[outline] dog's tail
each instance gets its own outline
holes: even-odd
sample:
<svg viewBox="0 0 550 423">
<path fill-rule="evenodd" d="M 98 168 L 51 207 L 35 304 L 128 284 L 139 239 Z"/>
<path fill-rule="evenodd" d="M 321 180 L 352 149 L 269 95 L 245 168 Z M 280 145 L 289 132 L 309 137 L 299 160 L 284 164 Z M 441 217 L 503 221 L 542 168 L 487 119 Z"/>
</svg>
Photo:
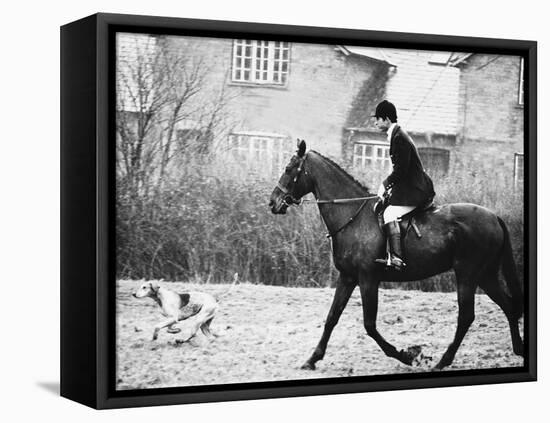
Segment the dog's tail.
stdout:
<svg viewBox="0 0 550 423">
<path fill-rule="evenodd" d="M 238 281 L 238 275 L 237 271 L 234 275 L 233 281 L 230 287 L 223 293 L 217 296 L 217 301 L 219 301 L 228 295 L 234 288 Z"/>
</svg>

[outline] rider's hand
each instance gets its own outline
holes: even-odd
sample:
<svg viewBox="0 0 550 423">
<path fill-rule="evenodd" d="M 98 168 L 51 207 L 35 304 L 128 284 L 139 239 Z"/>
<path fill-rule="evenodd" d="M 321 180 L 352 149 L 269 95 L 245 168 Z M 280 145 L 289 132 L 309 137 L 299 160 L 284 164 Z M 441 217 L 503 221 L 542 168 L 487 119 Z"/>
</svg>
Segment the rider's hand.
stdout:
<svg viewBox="0 0 550 423">
<path fill-rule="evenodd" d="M 384 199 L 385 189 L 383 184 L 380 184 L 377 194 L 377 195 L 380 199 Z"/>
</svg>

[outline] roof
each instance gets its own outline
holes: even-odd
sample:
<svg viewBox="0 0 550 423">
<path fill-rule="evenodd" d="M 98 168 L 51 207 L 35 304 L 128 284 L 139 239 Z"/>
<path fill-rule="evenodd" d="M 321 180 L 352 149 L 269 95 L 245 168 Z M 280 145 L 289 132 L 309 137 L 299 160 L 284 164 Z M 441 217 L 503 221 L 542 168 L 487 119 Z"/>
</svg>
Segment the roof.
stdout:
<svg viewBox="0 0 550 423">
<path fill-rule="evenodd" d="M 391 61 L 385 54 L 383 49 L 371 47 L 347 46 L 337 46 L 345 55 L 353 55 L 362 57 L 366 57 L 377 61 L 385 63 L 391 66 L 396 66 Z"/>
<path fill-rule="evenodd" d="M 453 53 L 451 58 L 451 62 L 453 66 L 456 66 L 466 61 L 469 57 L 473 55 L 475 53 L 463 53 L 457 52 L 459 53 Z"/>
<path fill-rule="evenodd" d="M 390 69 L 386 83 L 384 97 L 389 101 L 395 104 L 398 114 L 398 120 L 408 132 L 430 132 L 444 134 L 456 134 L 458 122 L 459 94 L 459 83 L 460 69 L 454 66 L 452 61 L 456 57 L 454 53 L 417 50 L 391 49 L 376 49 L 396 67 Z M 372 121 L 369 117 L 375 110 L 363 110 L 364 129 L 374 129 Z"/>
</svg>

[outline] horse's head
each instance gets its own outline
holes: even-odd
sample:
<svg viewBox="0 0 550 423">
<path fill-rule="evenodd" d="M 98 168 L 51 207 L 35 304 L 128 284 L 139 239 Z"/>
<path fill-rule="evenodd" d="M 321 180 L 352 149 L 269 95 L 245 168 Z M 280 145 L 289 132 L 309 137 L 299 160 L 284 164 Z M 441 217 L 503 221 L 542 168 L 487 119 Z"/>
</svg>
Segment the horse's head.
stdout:
<svg viewBox="0 0 550 423">
<path fill-rule="evenodd" d="M 311 180 L 306 169 L 306 144 L 304 140 L 298 140 L 298 147 L 297 154 L 292 157 L 284 172 L 280 178 L 278 183 L 271 195 L 269 205 L 273 214 L 285 214 L 288 207 L 293 204 L 300 204 L 300 200 L 303 196 L 312 191 L 313 187 Z"/>
</svg>

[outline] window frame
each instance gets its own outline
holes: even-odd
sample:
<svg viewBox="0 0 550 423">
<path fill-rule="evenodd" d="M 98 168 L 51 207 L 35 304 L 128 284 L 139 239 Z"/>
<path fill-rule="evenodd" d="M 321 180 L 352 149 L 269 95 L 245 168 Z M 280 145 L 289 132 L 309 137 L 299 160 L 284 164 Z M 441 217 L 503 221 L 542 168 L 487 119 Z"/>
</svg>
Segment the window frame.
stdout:
<svg viewBox="0 0 550 423">
<path fill-rule="evenodd" d="M 288 83 L 290 73 L 291 53 L 291 43 L 286 41 L 251 40 L 245 39 L 234 39 L 231 60 L 231 83 L 236 84 L 241 84 L 253 86 L 286 87 Z M 249 66 L 245 65 L 247 60 L 250 60 Z M 250 48 L 250 56 L 247 52 L 247 48 Z M 249 76 L 245 77 L 247 71 Z"/>
<path fill-rule="evenodd" d="M 228 155 L 231 160 L 237 162 L 245 161 L 251 170 L 256 170 L 269 176 L 281 174 L 288 158 L 286 153 L 290 144 L 290 137 L 281 134 L 247 131 L 232 132 L 228 136 Z M 246 140 L 246 146 L 242 145 L 243 140 Z"/>
<path fill-rule="evenodd" d="M 521 56 L 520 61 L 519 77 L 518 86 L 518 105 L 523 107 L 524 103 L 524 58 L 522 57 Z"/>
<path fill-rule="evenodd" d="M 513 185 L 516 189 L 519 187 L 523 186 L 524 182 L 524 174 L 525 170 L 524 163 L 524 153 L 516 152 L 514 154 L 513 177 Z M 521 173 L 519 170 L 520 157 L 521 159 Z"/>
<path fill-rule="evenodd" d="M 360 170 L 391 171 L 392 164 L 391 163 L 391 159 L 389 153 L 390 147 L 390 143 L 386 141 L 374 140 L 360 140 L 354 141 L 353 148 L 353 156 L 352 160 L 353 168 Z M 365 155 L 367 147 L 372 147 L 372 154 L 370 157 Z M 362 153 L 359 157 L 357 153 L 357 147 L 362 147 Z M 383 156 L 377 155 L 379 150 L 384 151 Z M 366 166 L 367 160 L 371 160 L 371 166 Z M 358 167 L 357 160 L 359 158 L 361 163 Z M 377 163 L 382 163 L 378 165 Z"/>
</svg>

